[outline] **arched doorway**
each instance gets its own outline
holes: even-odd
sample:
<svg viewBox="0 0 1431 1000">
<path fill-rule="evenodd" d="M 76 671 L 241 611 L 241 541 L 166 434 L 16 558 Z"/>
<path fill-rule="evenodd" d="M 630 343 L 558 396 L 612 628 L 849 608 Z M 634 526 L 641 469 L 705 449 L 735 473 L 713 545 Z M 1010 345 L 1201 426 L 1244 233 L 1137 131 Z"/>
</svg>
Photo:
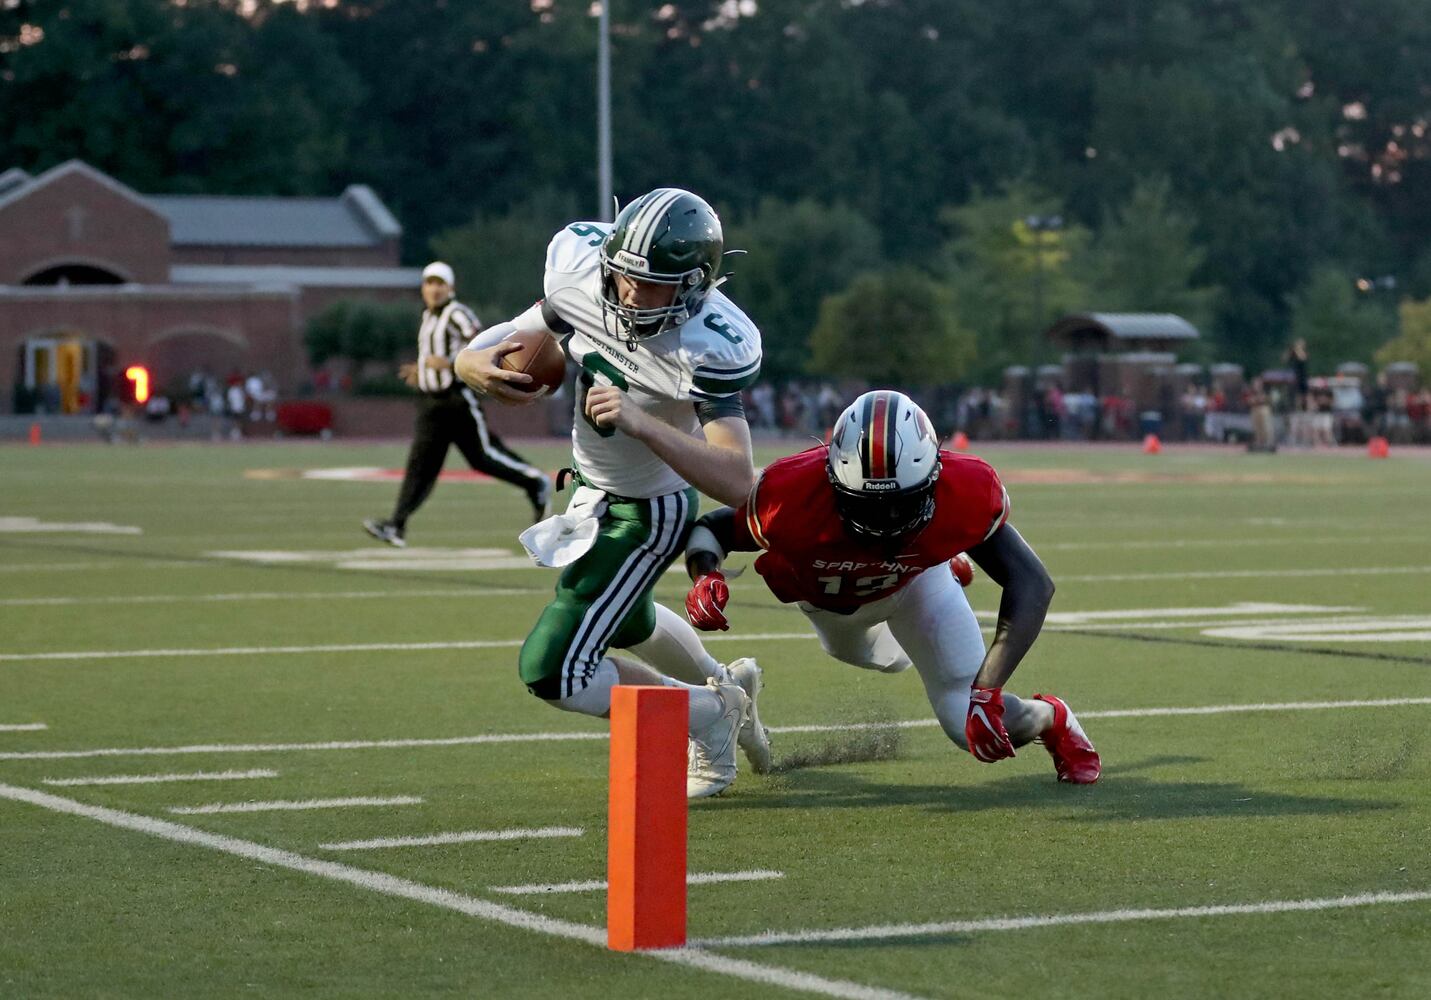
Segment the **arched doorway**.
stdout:
<svg viewBox="0 0 1431 1000">
<path fill-rule="evenodd" d="M 118 273 L 105 267 L 85 262 L 65 262 L 46 267 L 25 279 L 23 284 L 29 286 L 115 285 L 125 283 L 127 279 Z"/>
</svg>

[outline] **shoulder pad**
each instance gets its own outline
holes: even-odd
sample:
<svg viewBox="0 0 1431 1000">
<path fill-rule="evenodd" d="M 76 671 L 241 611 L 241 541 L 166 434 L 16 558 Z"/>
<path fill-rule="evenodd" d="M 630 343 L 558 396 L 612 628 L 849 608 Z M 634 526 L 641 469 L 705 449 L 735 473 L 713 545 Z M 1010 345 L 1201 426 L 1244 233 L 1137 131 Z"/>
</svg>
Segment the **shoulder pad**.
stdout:
<svg viewBox="0 0 1431 1000">
<path fill-rule="evenodd" d="M 558 289 L 565 287 L 585 276 L 599 264 L 599 247 L 610 230 L 610 224 L 594 222 L 575 222 L 564 227 L 553 236 L 547 249 L 544 286 L 547 295 Z"/>
<path fill-rule="evenodd" d="M 795 531 L 806 527 L 810 507 L 809 491 L 823 489 L 826 481 L 824 474 L 825 447 L 818 446 L 799 453 L 776 460 L 759 473 L 756 482 L 746 502 L 747 530 L 761 547 L 767 549 L 772 547 L 771 537 L 779 541 L 784 539 L 793 516 Z"/>
<path fill-rule="evenodd" d="M 728 298 L 717 291 L 708 296 L 700 311 L 681 327 L 681 340 L 692 369 L 693 394 L 711 396 L 731 394 L 746 388 L 758 380 L 762 355 L 760 333 L 754 323 Z"/>
</svg>

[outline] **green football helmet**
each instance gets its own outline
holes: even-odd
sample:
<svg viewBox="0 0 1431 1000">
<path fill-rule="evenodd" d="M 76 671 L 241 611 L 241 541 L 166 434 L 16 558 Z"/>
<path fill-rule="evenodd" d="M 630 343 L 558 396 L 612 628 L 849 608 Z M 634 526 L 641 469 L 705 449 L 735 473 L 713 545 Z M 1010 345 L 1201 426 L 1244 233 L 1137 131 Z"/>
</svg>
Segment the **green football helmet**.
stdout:
<svg viewBox="0 0 1431 1000">
<path fill-rule="evenodd" d="M 603 310 L 613 313 L 632 350 L 637 340 L 654 337 L 684 322 L 697 312 L 718 281 L 723 252 L 723 235 L 720 220 L 712 208 L 700 197 L 679 188 L 659 188 L 638 198 L 621 210 L 601 248 Z M 643 282 L 672 286 L 675 292 L 669 305 L 652 308 L 635 308 L 621 304 L 613 277 L 618 273 Z"/>
</svg>

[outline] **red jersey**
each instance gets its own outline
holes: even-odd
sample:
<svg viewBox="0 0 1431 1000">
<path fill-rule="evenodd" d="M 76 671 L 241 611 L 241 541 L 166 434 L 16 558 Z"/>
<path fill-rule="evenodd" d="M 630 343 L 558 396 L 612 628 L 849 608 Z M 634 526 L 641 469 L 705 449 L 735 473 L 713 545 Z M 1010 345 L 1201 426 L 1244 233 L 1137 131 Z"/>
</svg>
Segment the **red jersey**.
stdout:
<svg viewBox="0 0 1431 1000">
<path fill-rule="evenodd" d="M 988 539 L 1009 518 L 1008 496 L 993 468 L 977 457 L 942 451 L 933 519 L 916 533 L 892 545 L 851 537 L 837 511 L 826 469 L 827 451 L 822 445 L 777 461 L 764 469 L 745 504 L 736 511 L 736 549 L 758 547 L 765 550 L 753 564 L 773 594 L 785 604 L 800 601 L 843 614 L 899 591 L 921 573 Z"/>
</svg>

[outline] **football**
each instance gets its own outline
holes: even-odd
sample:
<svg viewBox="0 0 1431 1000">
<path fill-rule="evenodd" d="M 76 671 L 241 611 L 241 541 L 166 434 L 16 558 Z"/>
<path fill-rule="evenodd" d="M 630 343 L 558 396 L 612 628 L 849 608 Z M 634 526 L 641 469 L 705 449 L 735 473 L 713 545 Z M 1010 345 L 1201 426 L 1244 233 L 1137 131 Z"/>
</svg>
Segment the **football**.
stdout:
<svg viewBox="0 0 1431 1000">
<path fill-rule="evenodd" d="M 500 368 L 525 373 L 533 377 L 533 382 L 522 388 L 532 392 L 538 392 L 545 388 L 549 394 L 558 391 L 564 382 L 566 371 L 566 357 L 558 339 L 546 330 L 538 331 L 519 331 L 506 338 L 502 343 L 514 343 L 518 345 L 518 349 L 502 356 L 499 361 Z"/>
</svg>

